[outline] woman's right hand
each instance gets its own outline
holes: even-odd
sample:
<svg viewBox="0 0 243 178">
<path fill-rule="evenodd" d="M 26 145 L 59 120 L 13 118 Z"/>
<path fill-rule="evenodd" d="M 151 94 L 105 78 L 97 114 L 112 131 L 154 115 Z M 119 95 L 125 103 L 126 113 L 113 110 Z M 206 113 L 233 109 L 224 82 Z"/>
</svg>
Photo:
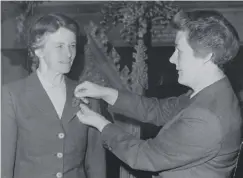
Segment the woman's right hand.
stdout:
<svg viewBox="0 0 243 178">
<path fill-rule="evenodd" d="M 101 86 L 91 82 L 87 81 L 84 82 L 78 85 L 75 89 L 74 93 L 76 97 L 81 99 L 82 100 L 86 103 L 88 103 L 87 97 L 99 99 L 103 99 L 105 101 L 109 104 L 113 105 L 117 99 L 118 95 L 118 91 L 114 89 L 106 87 Z"/>
</svg>

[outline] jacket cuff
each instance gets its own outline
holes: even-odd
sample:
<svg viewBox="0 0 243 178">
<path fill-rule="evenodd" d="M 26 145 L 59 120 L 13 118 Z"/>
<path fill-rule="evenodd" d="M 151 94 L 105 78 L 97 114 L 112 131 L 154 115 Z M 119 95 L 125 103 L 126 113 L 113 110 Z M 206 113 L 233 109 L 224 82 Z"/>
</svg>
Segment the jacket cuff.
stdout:
<svg viewBox="0 0 243 178">
<path fill-rule="evenodd" d="M 114 124 L 110 123 L 111 124 L 106 125 L 103 129 L 101 133 L 101 136 L 103 147 L 111 151 L 112 151 L 115 146 L 112 142 L 112 141 L 116 135 L 119 135 L 125 132 L 118 126 Z"/>
<path fill-rule="evenodd" d="M 108 111 L 114 112 L 119 111 L 123 110 L 121 109 L 123 108 L 127 107 L 125 106 L 129 107 L 130 103 L 131 105 L 130 100 L 132 96 L 132 93 L 131 93 L 127 91 L 118 91 L 118 97 L 115 103 L 113 104 L 115 105 L 108 105 Z"/>
</svg>

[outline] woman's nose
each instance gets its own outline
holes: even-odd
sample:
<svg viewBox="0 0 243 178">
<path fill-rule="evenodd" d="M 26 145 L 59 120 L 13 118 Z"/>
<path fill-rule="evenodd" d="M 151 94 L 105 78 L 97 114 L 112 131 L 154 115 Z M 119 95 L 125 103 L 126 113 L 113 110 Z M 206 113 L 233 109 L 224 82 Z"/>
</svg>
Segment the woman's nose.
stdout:
<svg viewBox="0 0 243 178">
<path fill-rule="evenodd" d="M 174 54 L 176 53 L 173 53 L 169 60 L 170 63 L 175 64 L 175 55 Z"/>
<path fill-rule="evenodd" d="M 72 55 L 72 51 L 70 47 L 67 47 L 67 51 L 65 52 L 67 52 L 67 56 L 70 58 Z"/>
</svg>

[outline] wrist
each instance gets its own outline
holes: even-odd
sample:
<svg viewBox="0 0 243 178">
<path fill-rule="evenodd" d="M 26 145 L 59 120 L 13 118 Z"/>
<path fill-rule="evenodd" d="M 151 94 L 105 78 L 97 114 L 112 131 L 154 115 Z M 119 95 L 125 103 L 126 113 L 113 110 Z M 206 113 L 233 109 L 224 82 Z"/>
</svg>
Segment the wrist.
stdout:
<svg viewBox="0 0 243 178">
<path fill-rule="evenodd" d="M 118 91 L 116 89 L 110 88 L 106 87 L 108 88 L 105 88 L 104 93 L 103 100 L 107 102 L 108 104 L 113 105 L 114 105 L 118 97 Z"/>
<path fill-rule="evenodd" d="M 97 128 L 101 133 L 102 131 L 107 125 L 111 123 L 111 122 L 105 119 L 100 125 L 99 128 Z"/>
</svg>

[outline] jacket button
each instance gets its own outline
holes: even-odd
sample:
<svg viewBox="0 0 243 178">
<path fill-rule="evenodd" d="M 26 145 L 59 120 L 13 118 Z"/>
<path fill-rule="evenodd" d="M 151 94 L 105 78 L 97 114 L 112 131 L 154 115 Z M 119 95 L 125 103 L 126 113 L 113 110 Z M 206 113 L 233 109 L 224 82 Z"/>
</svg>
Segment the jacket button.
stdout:
<svg viewBox="0 0 243 178">
<path fill-rule="evenodd" d="M 65 133 L 59 133 L 58 136 L 59 139 L 63 139 L 65 135 L 63 134 Z"/>
<path fill-rule="evenodd" d="M 58 158 L 62 158 L 63 157 L 63 153 L 57 153 L 57 156 Z"/>
<path fill-rule="evenodd" d="M 64 175 L 60 172 L 59 171 L 56 175 L 57 178 L 62 178 L 63 176 Z"/>
</svg>

